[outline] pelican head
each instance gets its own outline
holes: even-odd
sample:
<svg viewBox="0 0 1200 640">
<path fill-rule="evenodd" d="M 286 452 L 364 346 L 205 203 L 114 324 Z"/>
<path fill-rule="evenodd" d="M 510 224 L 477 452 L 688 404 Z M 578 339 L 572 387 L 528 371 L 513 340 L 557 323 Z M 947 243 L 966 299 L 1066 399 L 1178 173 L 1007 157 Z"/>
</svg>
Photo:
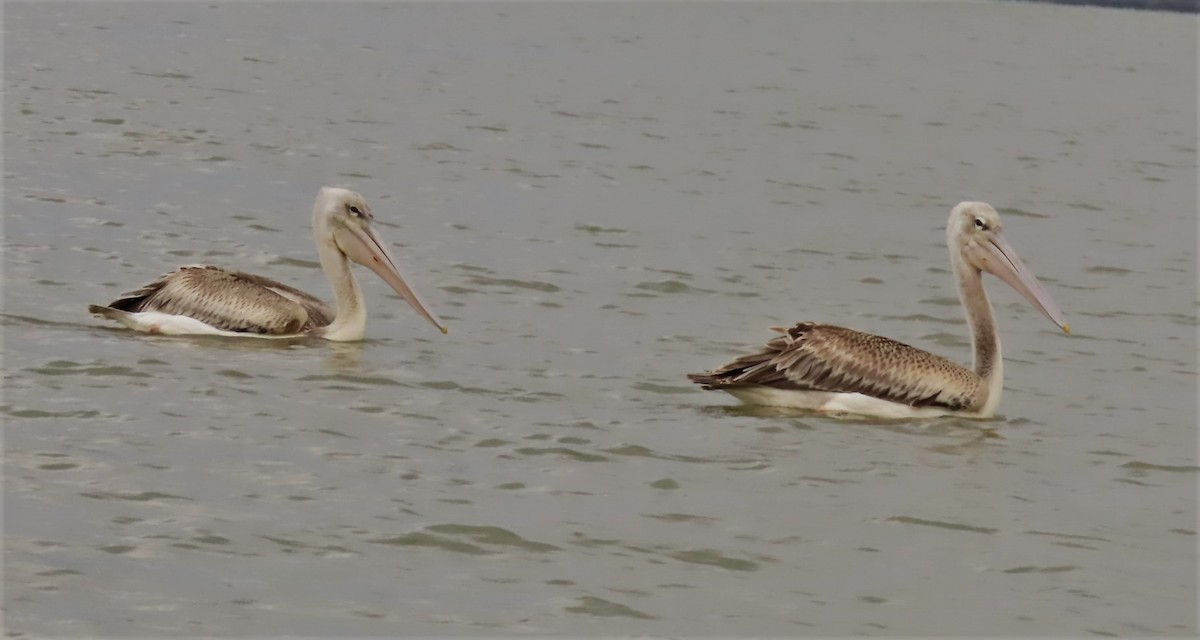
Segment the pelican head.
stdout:
<svg viewBox="0 0 1200 640">
<path fill-rule="evenodd" d="M 1044 315 L 1066 333 L 1070 334 L 1070 329 L 1057 305 L 1035 277 L 1024 265 L 1002 233 L 1002 225 L 997 212 L 990 205 L 980 202 L 963 202 L 952 208 L 947 227 L 947 243 L 950 249 L 952 260 L 963 262 L 977 273 L 986 272 L 995 275 L 1019 293 Z"/>
<path fill-rule="evenodd" d="M 365 199 L 358 193 L 339 187 L 325 187 L 320 190 L 313 209 L 313 224 L 314 234 L 319 244 L 328 244 L 346 258 L 370 269 L 386 282 L 421 315 L 445 333 L 449 330 L 407 284 L 397 268 L 390 252 L 373 227 L 373 214 Z"/>
</svg>

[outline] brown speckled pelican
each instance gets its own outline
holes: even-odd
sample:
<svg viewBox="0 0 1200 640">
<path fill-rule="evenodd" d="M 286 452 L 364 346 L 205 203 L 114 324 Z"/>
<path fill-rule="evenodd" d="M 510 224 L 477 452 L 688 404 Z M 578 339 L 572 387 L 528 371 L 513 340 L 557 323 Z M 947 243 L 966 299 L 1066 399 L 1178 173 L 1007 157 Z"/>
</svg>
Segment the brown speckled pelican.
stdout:
<svg viewBox="0 0 1200 640">
<path fill-rule="evenodd" d="M 789 329 L 773 329 L 783 334 L 758 351 L 712 371 L 687 376 L 706 389 L 727 391 L 746 403 L 800 408 L 838 414 L 845 413 L 890 418 L 911 418 L 952 415 L 976 418 L 992 417 L 999 403 L 1003 387 L 1001 347 L 991 307 L 982 283 L 982 271 L 992 273 L 1018 292 L 1068 335 L 1070 330 L 1055 302 L 1023 264 L 1002 234 L 999 216 L 990 205 L 979 202 L 963 202 L 952 208 L 947 227 L 947 242 L 960 299 L 964 306 L 974 345 L 973 370 L 891 339 L 832 325 L 803 322 Z"/>
<path fill-rule="evenodd" d="M 267 278 L 213 266 L 185 266 L 115 300 L 107 306 L 89 305 L 90 313 L 120 322 L 133 330 L 172 335 L 195 334 L 269 338 L 314 336 L 336 341 L 360 341 L 365 334 L 366 314 L 361 291 L 348 263 L 352 260 L 371 269 L 393 288 L 407 303 L 446 334 L 447 328 L 404 281 L 390 253 L 372 226 L 373 212 L 360 194 L 339 187 L 322 187 L 313 206 L 312 225 L 320 262 L 335 292 L 336 309 L 302 291 Z"/>
</svg>

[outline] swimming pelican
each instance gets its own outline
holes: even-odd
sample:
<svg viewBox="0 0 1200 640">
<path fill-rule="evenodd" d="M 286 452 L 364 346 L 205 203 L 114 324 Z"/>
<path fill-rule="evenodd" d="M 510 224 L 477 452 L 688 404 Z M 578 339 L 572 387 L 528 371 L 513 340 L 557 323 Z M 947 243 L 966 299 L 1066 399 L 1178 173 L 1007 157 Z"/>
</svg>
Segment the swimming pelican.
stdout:
<svg viewBox="0 0 1200 640">
<path fill-rule="evenodd" d="M 361 195 L 343 188 L 325 187 L 320 190 L 313 207 L 312 224 L 320 263 L 335 292 L 336 309 L 306 293 L 268 278 L 208 265 L 184 266 L 104 306 L 88 305 L 92 314 L 115 320 L 134 330 L 172 335 L 195 334 L 273 338 L 315 336 L 334 341 L 360 341 L 365 334 L 366 314 L 361 291 L 349 265 L 352 260 L 373 270 L 419 313 L 445 333 L 449 331 L 402 278 L 387 247 L 372 227 L 373 213 Z"/>
<path fill-rule="evenodd" d="M 783 334 L 767 343 L 764 349 L 709 372 L 687 376 L 705 389 L 727 391 L 747 403 L 810 409 L 828 413 L 847 413 L 889 418 L 906 418 L 952 415 L 976 418 L 992 417 L 999 403 L 1003 387 L 1003 365 L 997 328 L 981 277 L 983 270 L 998 276 L 1067 334 L 1071 332 L 1056 304 L 1025 266 L 1003 236 L 999 216 L 989 204 L 963 201 L 951 210 L 946 233 L 952 267 L 975 347 L 973 371 L 933 354 L 890 339 L 837 326 L 803 322 L 787 329 L 773 329 Z"/>
</svg>

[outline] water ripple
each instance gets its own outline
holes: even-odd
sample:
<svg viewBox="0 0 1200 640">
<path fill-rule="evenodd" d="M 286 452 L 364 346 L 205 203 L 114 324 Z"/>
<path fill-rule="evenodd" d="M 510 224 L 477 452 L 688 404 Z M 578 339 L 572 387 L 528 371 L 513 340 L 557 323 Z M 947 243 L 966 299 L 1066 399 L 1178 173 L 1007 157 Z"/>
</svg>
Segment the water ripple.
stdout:
<svg viewBox="0 0 1200 640">
<path fill-rule="evenodd" d="M 931 520 L 904 516 L 887 517 L 887 521 L 941 528 L 959 531 L 964 531 L 976 533 L 991 534 L 998 532 L 998 529 L 985 527 L 980 527 L 951 522 Z"/>
<path fill-rule="evenodd" d="M 366 540 L 372 543 L 399 546 L 415 546 L 436 548 L 457 553 L 472 555 L 483 555 L 497 553 L 505 548 L 540 553 L 559 551 L 559 547 L 550 544 L 528 540 L 506 529 L 493 526 L 482 526 L 455 524 L 439 524 L 426 527 L 422 530 L 399 535 Z M 488 549 L 489 546 L 503 549 Z M 468 542 L 458 538 L 465 538 Z"/>
<path fill-rule="evenodd" d="M 580 596 L 576 605 L 565 607 L 568 612 L 601 617 L 625 617 L 650 620 L 656 619 L 656 617 L 621 604 L 613 602 L 592 596 Z"/>
</svg>

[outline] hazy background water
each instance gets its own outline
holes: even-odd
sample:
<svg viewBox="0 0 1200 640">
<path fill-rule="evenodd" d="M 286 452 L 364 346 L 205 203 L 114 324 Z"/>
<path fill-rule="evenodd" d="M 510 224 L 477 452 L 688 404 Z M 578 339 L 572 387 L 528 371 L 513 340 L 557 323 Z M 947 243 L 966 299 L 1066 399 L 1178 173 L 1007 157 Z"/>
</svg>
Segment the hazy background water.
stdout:
<svg viewBox="0 0 1200 640">
<path fill-rule="evenodd" d="M 1195 635 L 1196 630 L 1196 20 L 1186 15 L 1018 4 L 443 4 L 5 3 L 4 383 L 4 611 L 9 635 L 777 634 Z M 739 409 L 725 395 L 700 392 L 684 379 L 771 337 L 768 327 L 812 318 L 877 332 L 966 361 L 970 351 L 948 270 L 943 229 L 949 208 L 963 198 L 990 201 L 1004 214 L 1010 239 L 1060 304 L 1075 331 L 1066 337 L 997 280 L 988 281 L 1005 342 L 1007 389 L 997 420 L 882 423 Z M 328 297 L 309 234 L 310 202 L 322 184 L 345 184 L 365 194 L 408 277 L 452 329 L 443 337 L 364 271 L 371 321 L 363 344 L 146 338 L 86 317 L 85 304 L 101 303 L 182 263 L 209 262 L 259 272 Z"/>
</svg>

